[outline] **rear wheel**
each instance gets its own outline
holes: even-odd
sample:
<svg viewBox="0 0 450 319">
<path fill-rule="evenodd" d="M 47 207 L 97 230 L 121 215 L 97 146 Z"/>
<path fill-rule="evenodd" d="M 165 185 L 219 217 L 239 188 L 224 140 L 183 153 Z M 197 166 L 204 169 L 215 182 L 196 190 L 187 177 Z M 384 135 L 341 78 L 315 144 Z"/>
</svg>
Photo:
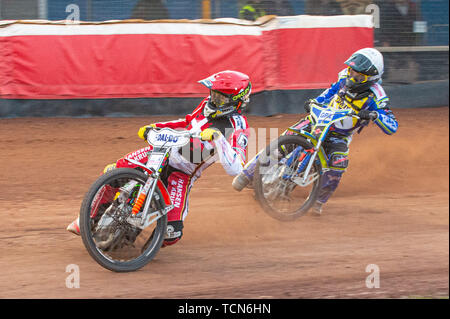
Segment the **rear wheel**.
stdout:
<svg viewBox="0 0 450 319">
<path fill-rule="evenodd" d="M 321 165 L 317 156 L 308 175 L 308 185 L 302 185 L 303 174 L 307 163 L 300 161 L 302 152 L 313 148 L 310 142 L 301 136 L 291 135 L 285 135 L 272 142 L 258 158 L 255 169 L 254 178 L 255 196 L 266 213 L 272 217 L 281 221 L 291 221 L 296 219 L 303 215 L 307 212 L 317 199 L 321 177 Z M 299 173 L 298 171 L 300 164 L 303 168 Z"/>
<path fill-rule="evenodd" d="M 139 217 L 141 212 L 136 215 L 132 215 L 132 209 L 140 187 L 144 185 L 148 177 L 142 172 L 129 168 L 118 168 L 104 174 L 91 186 L 84 199 L 80 211 L 80 229 L 83 242 L 91 257 L 104 267 L 110 270 L 118 272 L 126 272 L 138 270 L 152 260 L 161 247 L 167 227 L 167 215 L 163 213 L 163 198 L 158 188 L 156 188 L 150 204 L 149 212 L 160 218 L 142 230 L 136 223 L 130 223 L 132 218 Z"/>
</svg>

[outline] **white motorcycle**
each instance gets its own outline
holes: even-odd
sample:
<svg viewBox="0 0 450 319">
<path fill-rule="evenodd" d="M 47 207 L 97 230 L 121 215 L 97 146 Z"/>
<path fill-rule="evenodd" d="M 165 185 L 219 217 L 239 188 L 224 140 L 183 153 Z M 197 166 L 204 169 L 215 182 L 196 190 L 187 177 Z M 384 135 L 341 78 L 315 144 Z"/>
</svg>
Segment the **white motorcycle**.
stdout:
<svg viewBox="0 0 450 319">
<path fill-rule="evenodd" d="M 148 155 L 148 160 L 145 165 L 132 159 L 125 158 L 135 168 L 116 168 L 100 176 L 93 184 L 85 196 L 80 209 L 80 229 L 83 242 L 91 257 L 102 266 L 110 270 L 118 272 L 128 272 L 140 269 L 152 260 L 162 246 L 167 226 L 167 214 L 173 207 L 170 197 L 165 186 L 161 180 L 161 172 L 168 163 L 169 156 L 173 148 L 181 147 L 189 143 L 191 138 L 199 138 L 199 134 L 186 131 L 178 131 L 165 128 L 160 130 L 152 130 L 148 132 L 147 141 L 152 147 Z"/>
</svg>

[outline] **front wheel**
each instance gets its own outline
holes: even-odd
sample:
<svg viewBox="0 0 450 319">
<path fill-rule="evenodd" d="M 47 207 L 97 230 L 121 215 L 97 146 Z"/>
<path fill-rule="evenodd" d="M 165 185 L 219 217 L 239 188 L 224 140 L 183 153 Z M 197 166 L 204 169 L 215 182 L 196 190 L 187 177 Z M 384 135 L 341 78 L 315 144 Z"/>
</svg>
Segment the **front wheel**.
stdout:
<svg viewBox="0 0 450 319">
<path fill-rule="evenodd" d="M 307 150 L 313 149 L 311 143 L 301 136 L 293 135 L 284 135 L 273 141 L 259 157 L 256 164 L 254 178 L 255 196 L 261 206 L 267 214 L 276 219 L 282 221 L 292 221 L 304 215 L 316 201 L 319 192 L 319 188 L 321 181 L 321 165 L 319 159 L 316 157 L 309 173 L 307 183 L 302 183 L 302 179 L 308 159 L 307 155 L 301 155 Z"/>
<path fill-rule="evenodd" d="M 144 229 L 136 227 L 136 223 L 130 223 L 130 218 L 133 218 L 132 209 L 140 188 L 145 184 L 148 176 L 138 170 L 129 168 L 119 168 L 108 172 L 98 178 L 93 184 L 85 196 L 80 209 L 80 229 L 83 242 L 88 252 L 95 261 L 105 268 L 117 272 L 128 272 L 138 270 L 152 260 L 161 247 L 167 227 L 167 215 L 163 213 L 163 198 L 158 188 L 156 188 L 150 203 L 149 211 L 159 218 Z"/>
</svg>

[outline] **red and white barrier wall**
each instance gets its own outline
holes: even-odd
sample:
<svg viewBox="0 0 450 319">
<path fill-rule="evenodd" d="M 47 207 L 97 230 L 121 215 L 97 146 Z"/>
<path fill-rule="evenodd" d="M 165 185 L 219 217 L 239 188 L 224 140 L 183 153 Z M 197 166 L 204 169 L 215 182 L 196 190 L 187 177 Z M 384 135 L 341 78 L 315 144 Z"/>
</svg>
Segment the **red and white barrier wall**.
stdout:
<svg viewBox="0 0 450 319">
<path fill-rule="evenodd" d="M 196 82 L 215 72 L 228 69 L 241 71 L 250 75 L 253 85 L 253 91 L 325 88 L 334 81 L 346 58 L 357 49 L 373 46 L 373 26 L 371 16 L 366 15 L 326 17 L 310 16 L 276 17 L 264 23 L 229 23 L 244 21 L 238 20 L 195 22 L 191 21 L 141 22 L 124 21 L 74 25 L 61 23 L 20 21 L 0 24 L 0 98 L 9 99 L 138 98 L 153 97 L 203 97 L 208 90 Z"/>
</svg>

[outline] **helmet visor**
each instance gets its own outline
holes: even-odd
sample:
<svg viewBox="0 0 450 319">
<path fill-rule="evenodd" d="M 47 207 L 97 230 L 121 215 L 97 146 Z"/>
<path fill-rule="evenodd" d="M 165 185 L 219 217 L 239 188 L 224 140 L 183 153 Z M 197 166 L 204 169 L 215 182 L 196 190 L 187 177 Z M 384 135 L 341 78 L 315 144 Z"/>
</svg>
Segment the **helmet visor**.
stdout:
<svg viewBox="0 0 450 319">
<path fill-rule="evenodd" d="M 346 61 L 345 62 L 346 65 L 352 68 L 357 72 L 368 75 L 369 76 L 374 76 L 378 75 L 381 70 L 378 70 L 376 66 L 373 64 L 371 60 L 364 55 L 362 54 L 354 54 Z"/>
</svg>

